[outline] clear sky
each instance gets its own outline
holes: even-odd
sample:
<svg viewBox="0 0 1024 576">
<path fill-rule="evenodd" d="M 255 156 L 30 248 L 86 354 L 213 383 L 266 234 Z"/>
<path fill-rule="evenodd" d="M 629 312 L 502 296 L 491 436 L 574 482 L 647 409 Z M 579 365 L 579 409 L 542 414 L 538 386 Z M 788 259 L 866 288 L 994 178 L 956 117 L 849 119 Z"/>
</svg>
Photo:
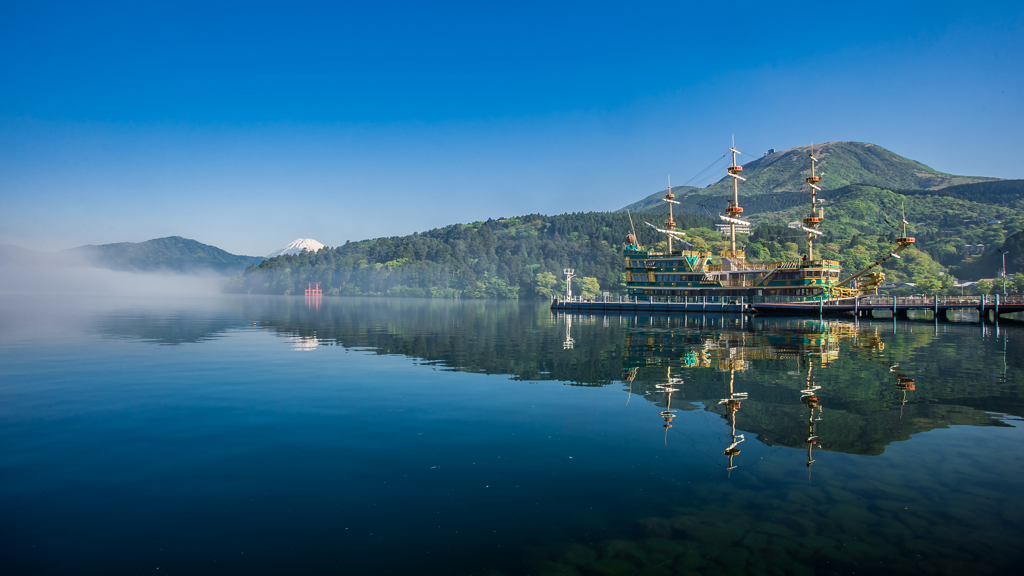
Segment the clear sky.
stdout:
<svg viewBox="0 0 1024 576">
<path fill-rule="evenodd" d="M 246 255 L 264 255 L 301 236 L 331 244 L 501 216 L 616 209 L 664 187 L 667 173 L 680 185 L 724 152 L 732 134 L 749 161 L 766 151 L 831 140 L 870 141 L 949 173 L 1023 178 L 1024 166 L 1024 2 L 640 2 L 392 3 L 102 3 L 0 2 L 0 242 L 48 249 L 180 235 Z"/>
</svg>

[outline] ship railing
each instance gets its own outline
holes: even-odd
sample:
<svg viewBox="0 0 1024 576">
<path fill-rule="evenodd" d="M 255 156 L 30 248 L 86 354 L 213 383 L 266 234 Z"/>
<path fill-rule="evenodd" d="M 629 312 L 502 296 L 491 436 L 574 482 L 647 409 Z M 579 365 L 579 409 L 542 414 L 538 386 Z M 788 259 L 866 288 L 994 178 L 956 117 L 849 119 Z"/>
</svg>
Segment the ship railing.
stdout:
<svg viewBox="0 0 1024 576">
<path fill-rule="evenodd" d="M 649 301 L 655 303 L 682 304 L 700 305 L 705 304 L 746 304 L 751 300 L 747 297 L 735 296 L 649 296 Z M 639 299 L 638 303 L 642 304 L 645 302 Z"/>
<path fill-rule="evenodd" d="M 801 262 L 778 262 L 732 263 L 727 270 L 721 264 L 717 265 L 706 265 L 700 270 L 708 272 L 735 271 L 738 272 L 761 272 L 773 269 L 782 269 L 789 270 L 801 268 Z"/>
<path fill-rule="evenodd" d="M 649 296 L 643 299 L 637 296 L 619 296 L 618 298 L 610 297 L 606 300 L 602 297 L 574 296 L 570 297 L 560 296 L 552 296 L 551 301 L 558 304 L 573 303 L 589 303 L 596 302 L 627 303 L 640 305 L 655 304 L 678 304 L 682 305 L 727 304 L 737 305 L 746 304 L 752 300 L 748 297 L 730 296 Z"/>
<path fill-rule="evenodd" d="M 772 304 L 809 304 L 818 305 L 823 297 L 811 296 L 754 296 L 750 298 L 751 303 Z"/>
</svg>

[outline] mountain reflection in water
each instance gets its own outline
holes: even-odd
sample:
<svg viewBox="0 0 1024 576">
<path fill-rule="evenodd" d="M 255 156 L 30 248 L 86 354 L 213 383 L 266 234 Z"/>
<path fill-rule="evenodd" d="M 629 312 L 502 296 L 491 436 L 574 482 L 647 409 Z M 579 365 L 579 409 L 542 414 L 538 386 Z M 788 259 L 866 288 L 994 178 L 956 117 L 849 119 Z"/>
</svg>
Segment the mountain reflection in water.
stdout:
<svg viewBox="0 0 1024 576">
<path fill-rule="evenodd" d="M 7 441 L 0 451 L 1 568 L 6 572 L 52 573 L 67 565 L 82 573 L 124 573 L 161 566 L 191 573 L 300 571 L 305 572 L 481 574 L 691 574 L 1002 573 L 1021 559 L 1016 545 L 1024 534 L 1024 467 L 1019 420 L 1024 413 L 1019 327 L 878 320 L 765 319 L 723 315 L 553 315 L 544 303 L 323 298 L 241 297 L 199 302 L 120 302 L 60 312 L 60 335 L 12 304 L 0 336 L 7 376 L 1 389 L 0 432 Z"/>
</svg>

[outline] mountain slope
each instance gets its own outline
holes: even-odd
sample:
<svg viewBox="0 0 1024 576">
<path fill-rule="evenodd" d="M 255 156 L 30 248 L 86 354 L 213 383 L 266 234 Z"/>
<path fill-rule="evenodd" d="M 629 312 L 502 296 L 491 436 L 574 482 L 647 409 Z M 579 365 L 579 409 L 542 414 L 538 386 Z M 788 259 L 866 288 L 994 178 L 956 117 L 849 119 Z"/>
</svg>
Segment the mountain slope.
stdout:
<svg viewBox="0 0 1024 576">
<path fill-rule="evenodd" d="M 916 238 L 916 244 L 899 259 L 890 260 L 884 267 L 889 280 L 917 281 L 926 276 L 936 277 L 942 267 L 954 267 L 953 271 L 959 278 L 974 279 L 986 269 L 991 277 L 992 259 L 989 255 L 1009 237 L 1024 227 L 1024 211 L 1013 198 L 1013 187 L 1001 186 L 995 192 L 1004 204 L 968 200 L 964 197 L 989 197 L 971 188 L 988 186 L 988 184 L 963 185 L 955 195 L 941 195 L 941 191 L 910 191 L 899 193 L 871 186 L 852 185 L 823 193 L 825 217 L 821 230 L 825 233 L 817 244 L 818 255 L 840 261 L 847 272 L 859 269 L 892 250 L 894 237 L 902 235 L 901 212 L 905 208 L 908 222 L 907 234 Z M 749 218 L 758 224 L 748 246 L 748 257 L 764 260 L 784 257 L 782 246 L 790 241 L 790 258 L 806 248 L 806 234 L 786 228 L 786 223 L 800 219 L 807 211 L 806 204 L 770 212 L 754 214 Z M 986 245 L 986 260 L 977 268 L 964 266 L 980 259 L 966 251 L 965 246 Z M 1017 188 L 1024 193 L 1024 182 L 1018 181 Z M 1008 258 L 1008 268 L 1015 271 Z"/>
<path fill-rule="evenodd" d="M 832 190 L 855 184 L 865 185 L 894 190 L 935 190 L 952 186 L 982 182 L 995 182 L 995 178 L 949 175 L 871 143 L 845 142 L 830 142 L 814 145 L 815 156 L 819 158 L 818 175 L 823 178 L 819 184 L 823 190 Z M 802 146 L 757 158 L 744 164 L 743 176 L 747 180 L 740 183 L 740 205 L 747 207 L 749 198 L 764 195 L 775 196 L 807 192 L 806 179 L 810 169 L 808 158 L 811 146 Z M 704 213 L 693 204 L 714 204 L 714 214 L 724 209 L 725 200 L 703 198 L 703 196 L 731 196 L 732 189 L 731 178 L 724 177 L 706 188 L 681 187 L 674 192 L 683 203 L 680 208 L 683 212 Z M 661 199 L 666 191 L 660 191 L 619 210 L 667 212 Z M 729 159 L 724 155 L 715 167 L 724 175 Z"/>
<path fill-rule="evenodd" d="M 221 274 L 232 274 L 240 272 L 247 266 L 263 262 L 263 257 L 233 255 L 216 247 L 204 244 L 194 240 L 174 236 L 135 243 L 128 242 L 102 245 L 89 245 L 63 251 L 61 254 L 75 256 L 96 266 L 116 270 L 141 272 L 158 271 L 167 271 L 188 273 L 205 272 L 213 272 Z"/>
<path fill-rule="evenodd" d="M 1007 278 L 1024 271 L 1024 231 L 1019 231 L 1006 238 L 1002 244 L 989 244 L 983 254 L 966 260 L 951 271 L 960 278 L 974 279 L 999 277 L 1004 260 L 1001 251 L 1006 253 L 1005 260 Z"/>
</svg>

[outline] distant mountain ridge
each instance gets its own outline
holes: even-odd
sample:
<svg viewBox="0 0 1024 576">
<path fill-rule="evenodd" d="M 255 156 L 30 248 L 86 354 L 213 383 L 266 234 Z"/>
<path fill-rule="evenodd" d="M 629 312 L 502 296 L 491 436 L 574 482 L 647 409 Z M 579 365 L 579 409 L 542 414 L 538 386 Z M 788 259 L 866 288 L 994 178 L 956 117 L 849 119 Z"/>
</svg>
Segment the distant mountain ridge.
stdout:
<svg viewBox="0 0 1024 576">
<path fill-rule="evenodd" d="M 852 185 L 864 185 L 893 190 L 935 190 L 958 185 L 997 181 L 997 178 L 952 175 L 940 172 L 922 163 L 902 156 L 875 144 L 854 142 L 828 142 L 814 145 L 815 156 L 819 159 L 817 174 L 823 178 L 819 184 L 823 190 L 833 190 Z M 810 165 L 807 157 L 812 148 L 808 145 L 768 154 L 743 164 L 742 176 L 747 180 L 740 183 L 740 204 L 744 207 L 744 197 L 763 195 L 782 195 L 808 191 L 805 179 L 809 175 Z M 705 188 L 685 186 L 672 189 L 679 199 L 684 201 L 680 208 L 683 212 L 704 213 L 699 207 L 708 204 L 709 196 L 726 196 L 732 193 L 731 179 L 724 175 L 727 158 L 723 157 L 720 168 L 724 178 Z M 619 210 L 667 212 L 666 204 L 661 201 L 666 191 L 662 190 Z M 713 213 L 725 208 L 716 204 Z M 686 204 L 699 204 L 695 208 Z"/>
<path fill-rule="evenodd" d="M 101 245 L 89 245 L 62 251 L 62 255 L 73 255 L 96 266 L 116 270 L 136 272 L 165 271 L 183 273 L 213 272 L 218 274 L 229 275 L 238 273 L 250 265 L 260 264 L 265 258 L 253 256 L 235 255 L 216 247 L 178 236 L 173 236 L 136 243 L 125 242 Z"/>
</svg>

